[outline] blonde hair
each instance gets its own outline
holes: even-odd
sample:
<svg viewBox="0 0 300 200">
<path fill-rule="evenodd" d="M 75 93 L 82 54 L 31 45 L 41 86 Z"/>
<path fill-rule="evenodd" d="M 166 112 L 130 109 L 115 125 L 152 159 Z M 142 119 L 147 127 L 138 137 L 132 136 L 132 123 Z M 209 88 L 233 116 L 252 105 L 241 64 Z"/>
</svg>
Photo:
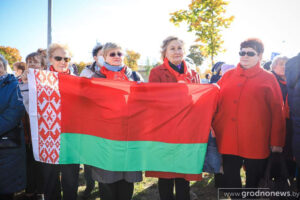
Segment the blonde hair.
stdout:
<svg viewBox="0 0 300 200">
<path fill-rule="evenodd" d="M 276 56 L 273 60 L 271 64 L 271 69 L 274 70 L 274 69 L 278 64 L 280 60 L 281 62 L 281 60 L 285 62 L 287 62 L 288 58 L 287 56 L 277 55 L 279 56 Z"/>
<path fill-rule="evenodd" d="M 113 49 L 122 49 L 121 46 L 115 43 L 113 43 L 109 42 L 105 44 L 103 48 L 103 57 L 105 58 L 107 56 L 108 52 L 112 50 Z"/>
<path fill-rule="evenodd" d="M 61 49 L 67 51 L 70 55 L 71 57 L 71 51 L 70 51 L 68 46 L 66 45 L 56 43 L 52 43 L 54 44 L 51 44 L 47 52 L 48 58 L 52 58 L 53 56 L 53 52 L 57 50 L 57 49 Z"/>
<path fill-rule="evenodd" d="M 173 36 L 170 36 L 168 37 L 164 40 L 162 45 L 161 48 L 161 56 L 162 60 L 164 60 L 166 53 L 167 48 L 170 43 L 171 42 L 175 40 L 177 40 L 182 43 L 183 47 L 184 45 L 184 44 L 183 40 L 182 40 L 177 37 Z"/>
</svg>

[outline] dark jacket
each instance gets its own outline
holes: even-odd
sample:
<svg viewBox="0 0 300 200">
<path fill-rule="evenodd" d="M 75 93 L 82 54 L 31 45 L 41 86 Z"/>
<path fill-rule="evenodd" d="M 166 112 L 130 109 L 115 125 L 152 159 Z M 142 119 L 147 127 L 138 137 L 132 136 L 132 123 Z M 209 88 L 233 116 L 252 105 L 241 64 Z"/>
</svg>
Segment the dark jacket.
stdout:
<svg viewBox="0 0 300 200">
<path fill-rule="evenodd" d="M 288 101 L 290 109 L 290 116 L 292 121 L 293 131 L 293 152 L 297 162 L 299 166 L 300 164 L 300 147 L 299 149 L 300 141 L 300 52 L 297 56 L 290 59 L 288 61 L 286 64 L 285 74 L 286 74 L 287 81 L 288 97 Z"/>
<path fill-rule="evenodd" d="M 286 81 L 284 80 L 273 71 L 272 72 L 276 78 L 281 90 L 283 100 L 285 105 L 286 121 L 286 137 L 285 144 L 283 150 L 283 151 L 285 158 L 292 160 L 293 159 L 292 148 L 292 123 L 289 117 L 288 111 L 289 109 L 286 101 L 288 96 L 287 93 L 287 88 Z"/>
<path fill-rule="evenodd" d="M 24 135 L 23 130 L 18 133 L 21 139 L 21 146 L 18 148 L 4 149 L 0 149 L 0 194 L 12 193 L 20 191 L 25 188 L 26 180 L 25 153 Z M 19 124 L 24 113 L 25 108 L 24 108 L 19 88 L 17 79 L 12 75 L 8 74 L 5 79 L 0 81 L 0 137 L 7 133 Z"/>
</svg>

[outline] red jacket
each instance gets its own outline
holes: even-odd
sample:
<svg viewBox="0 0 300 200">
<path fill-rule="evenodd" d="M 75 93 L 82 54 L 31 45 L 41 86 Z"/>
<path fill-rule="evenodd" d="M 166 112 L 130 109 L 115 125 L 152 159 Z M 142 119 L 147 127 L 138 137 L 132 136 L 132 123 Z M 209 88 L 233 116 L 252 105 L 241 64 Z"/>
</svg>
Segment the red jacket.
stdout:
<svg viewBox="0 0 300 200">
<path fill-rule="evenodd" d="M 218 109 L 213 122 L 213 126 L 216 136 L 218 147 L 221 154 L 230 154 L 252 159 L 263 159 L 269 156 L 270 150 L 270 146 L 279 146 L 283 147 L 285 142 L 285 122 L 283 101 L 279 85 L 274 76 L 260 67 L 260 62 L 255 66 L 246 70 L 240 67 L 240 63 L 236 69 L 227 72 L 218 83 L 220 87 L 220 97 L 218 105 Z"/>
<path fill-rule="evenodd" d="M 175 76 L 169 71 L 166 65 L 169 65 L 167 60 L 166 58 L 163 64 L 156 67 L 151 70 L 149 78 L 149 82 L 177 82 L 177 80 Z M 200 78 L 196 71 L 189 69 L 189 72 L 192 78 L 191 82 L 194 83 L 200 83 Z M 184 66 L 186 69 L 186 64 L 183 60 Z"/>
<path fill-rule="evenodd" d="M 175 76 L 169 71 L 165 65 L 169 65 L 167 60 L 165 60 L 164 64 L 160 65 L 156 67 L 151 70 L 149 78 L 149 82 L 177 82 L 177 80 Z M 194 181 L 203 179 L 202 178 L 202 174 L 184 174 L 167 172 L 163 172 L 147 171 L 145 175 L 147 176 L 145 177 L 150 177 L 169 178 L 183 178 L 189 181 Z M 198 73 L 193 70 L 189 72 L 192 77 L 192 82 L 195 83 L 200 83 L 200 79 Z M 186 69 L 186 64 L 183 60 L 184 66 Z"/>
</svg>

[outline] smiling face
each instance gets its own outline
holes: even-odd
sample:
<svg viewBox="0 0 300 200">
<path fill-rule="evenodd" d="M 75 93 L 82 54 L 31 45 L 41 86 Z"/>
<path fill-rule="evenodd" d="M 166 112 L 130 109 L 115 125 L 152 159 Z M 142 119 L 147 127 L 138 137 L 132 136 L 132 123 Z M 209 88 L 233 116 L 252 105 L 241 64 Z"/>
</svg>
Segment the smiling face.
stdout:
<svg viewBox="0 0 300 200">
<path fill-rule="evenodd" d="M 262 54 L 257 54 L 257 53 L 253 48 L 249 47 L 245 48 L 242 48 L 240 52 L 244 53 L 245 51 L 246 53 L 247 54 L 243 55 L 244 56 L 240 55 L 240 62 L 241 66 L 245 69 L 248 69 L 254 67 L 257 63 L 261 61 L 262 57 Z M 252 57 L 251 54 L 254 54 Z"/>
<path fill-rule="evenodd" d="M 122 65 L 122 61 L 123 55 L 120 48 L 115 48 L 117 49 L 113 49 L 109 50 L 104 58 L 106 63 L 110 64 L 108 65 L 116 66 L 120 66 Z"/>
<path fill-rule="evenodd" d="M 179 40 L 172 40 L 168 45 L 166 49 L 166 53 L 165 56 L 169 61 L 175 65 L 179 65 L 182 62 L 184 54 L 183 45 Z"/>
<path fill-rule="evenodd" d="M 50 58 L 50 62 L 55 70 L 55 71 L 60 72 L 66 72 L 68 69 L 69 62 L 70 57 L 69 53 L 65 50 L 61 48 L 57 48 L 52 54 Z"/>
</svg>

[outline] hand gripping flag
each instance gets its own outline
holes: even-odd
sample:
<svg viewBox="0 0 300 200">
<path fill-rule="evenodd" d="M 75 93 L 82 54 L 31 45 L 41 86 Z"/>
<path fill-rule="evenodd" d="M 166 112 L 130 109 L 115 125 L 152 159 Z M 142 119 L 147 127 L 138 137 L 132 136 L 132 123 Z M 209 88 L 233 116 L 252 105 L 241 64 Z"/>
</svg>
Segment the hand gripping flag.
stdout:
<svg viewBox="0 0 300 200">
<path fill-rule="evenodd" d="M 219 89 L 213 85 L 190 84 L 180 83 L 140 83 L 124 81 L 116 81 L 99 78 L 87 79 L 54 72 L 39 70 L 30 70 L 29 76 L 29 110 L 34 156 L 36 160 L 47 163 L 56 164 L 71 164 L 75 163 L 86 164 L 112 171 L 152 171 L 173 172 L 191 174 L 201 174 L 203 166 L 212 117 L 216 107 Z"/>
</svg>

